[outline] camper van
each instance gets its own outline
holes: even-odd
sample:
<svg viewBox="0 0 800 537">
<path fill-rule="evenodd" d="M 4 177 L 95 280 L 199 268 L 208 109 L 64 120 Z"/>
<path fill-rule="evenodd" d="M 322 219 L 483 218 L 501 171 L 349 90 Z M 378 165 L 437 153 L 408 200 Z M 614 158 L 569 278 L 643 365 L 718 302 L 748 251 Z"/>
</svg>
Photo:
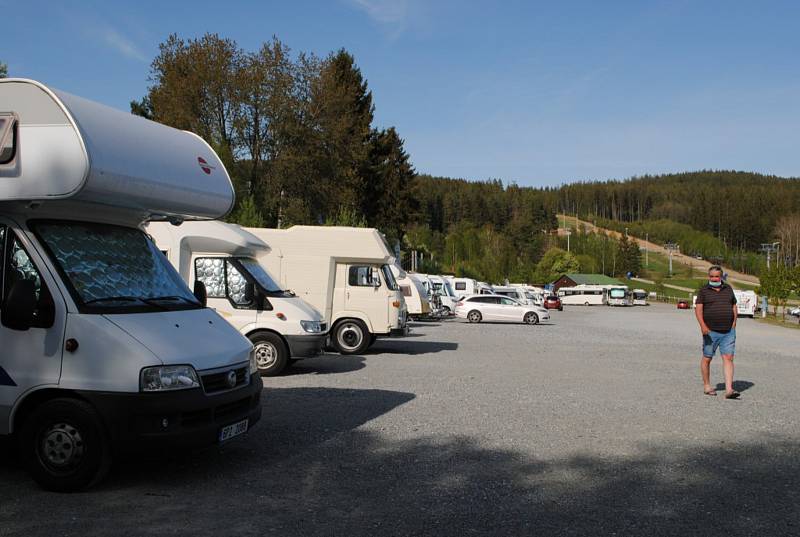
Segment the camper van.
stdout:
<svg viewBox="0 0 800 537">
<path fill-rule="evenodd" d="M 417 275 L 405 272 L 396 264 L 389 264 L 398 284 L 405 301 L 409 318 L 417 318 L 429 316 L 431 312 L 431 307 L 427 292 L 421 280 L 417 279 Z"/>
<path fill-rule="evenodd" d="M 563 305 L 583 305 L 587 306 L 596 305 L 606 305 L 608 298 L 607 289 L 603 286 L 582 284 L 572 287 L 561 287 L 558 291 L 558 295 Z"/>
<path fill-rule="evenodd" d="M 633 306 L 647 306 L 648 292 L 642 289 L 633 289 L 631 293 L 632 300 Z"/>
<path fill-rule="evenodd" d="M 491 286 L 483 282 L 477 282 L 476 280 L 469 278 L 460 278 L 447 276 L 446 278 L 449 282 L 456 298 L 477 294 L 493 294 L 494 292 Z"/>
<path fill-rule="evenodd" d="M 269 245 L 270 251 L 258 258 L 267 270 L 276 277 L 281 287 L 291 291 L 319 310 L 330 323 L 330 344 L 342 354 L 356 354 L 364 351 L 380 336 L 401 336 L 407 333 L 407 309 L 402 293 L 391 269 L 393 255 L 382 236 L 376 229 L 366 228 L 314 226 L 294 226 L 286 229 L 245 228 Z"/>
<path fill-rule="evenodd" d="M 627 286 L 607 286 L 607 305 L 612 306 L 629 306 L 633 305 L 631 297 Z"/>
<path fill-rule="evenodd" d="M 239 226 L 216 221 L 187 222 L 177 227 L 167 222 L 156 222 L 147 226 L 146 231 L 190 286 L 198 281 L 203 283 L 207 291 L 208 304 L 253 343 L 259 371 L 263 377 L 279 375 L 293 360 L 317 356 L 323 351 L 327 337 L 327 326 L 321 314 L 310 305 L 292 293 L 282 289 L 256 259 L 269 251 L 268 245 Z"/>
<path fill-rule="evenodd" d="M 2 271 L 0 315 L 0 435 L 14 435 L 24 463 L 40 486 L 55 491 L 82 490 L 101 480 L 117 454 L 174 447 L 193 448 L 226 442 L 250 429 L 261 417 L 260 395 L 263 388 L 250 342 L 206 305 L 202 285 L 193 292 L 140 228 L 145 221 L 158 219 L 178 222 L 191 218 L 222 218 L 233 206 L 234 191 L 221 160 L 201 138 L 23 79 L 2 79 L 0 83 L 0 256 Z"/>
<path fill-rule="evenodd" d="M 734 294 L 737 301 L 738 316 L 745 316 L 754 317 L 758 301 L 758 297 L 754 291 L 746 290 L 734 290 Z"/>
</svg>

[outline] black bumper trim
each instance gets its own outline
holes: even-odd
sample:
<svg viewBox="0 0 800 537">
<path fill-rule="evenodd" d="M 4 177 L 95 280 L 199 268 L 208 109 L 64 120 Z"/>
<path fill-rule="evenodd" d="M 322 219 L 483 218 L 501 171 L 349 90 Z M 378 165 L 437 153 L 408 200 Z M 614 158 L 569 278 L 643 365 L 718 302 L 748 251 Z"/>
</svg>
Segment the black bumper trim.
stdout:
<svg viewBox="0 0 800 537">
<path fill-rule="evenodd" d="M 288 344 L 290 356 L 296 358 L 305 358 L 317 356 L 322 352 L 325 346 L 328 335 L 326 332 L 321 334 L 305 335 L 288 335 L 284 336 Z"/>
</svg>

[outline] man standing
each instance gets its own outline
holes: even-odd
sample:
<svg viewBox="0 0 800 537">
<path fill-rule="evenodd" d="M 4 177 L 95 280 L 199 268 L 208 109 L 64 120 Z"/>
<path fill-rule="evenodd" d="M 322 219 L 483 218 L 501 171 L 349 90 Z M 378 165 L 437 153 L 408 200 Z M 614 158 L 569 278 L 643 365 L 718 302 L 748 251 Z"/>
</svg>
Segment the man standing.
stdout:
<svg viewBox="0 0 800 537">
<path fill-rule="evenodd" d="M 725 399 L 737 399 L 741 394 L 733 389 L 735 341 L 736 337 L 735 328 L 738 314 L 735 295 L 732 288 L 722 281 L 722 268 L 715 265 L 708 268 L 708 284 L 702 287 L 697 295 L 695 314 L 703 336 L 703 353 L 700 366 L 705 395 L 715 396 L 716 392 L 710 383 L 710 365 L 715 352 L 719 348 L 723 363 L 726 390 Z"/>
</svg>

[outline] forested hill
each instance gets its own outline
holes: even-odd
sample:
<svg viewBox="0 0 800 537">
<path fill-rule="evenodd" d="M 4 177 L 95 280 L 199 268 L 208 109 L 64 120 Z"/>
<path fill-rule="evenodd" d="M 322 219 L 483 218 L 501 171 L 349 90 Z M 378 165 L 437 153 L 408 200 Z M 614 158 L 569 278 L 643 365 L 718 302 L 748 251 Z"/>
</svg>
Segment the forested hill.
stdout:
<svg viewBox="0 0 800 537">
<path fill-rule="evenodd" d="M 665 219 L 689 225 L 698 230 L 708 232 L 721 239 L 729 248 L 755 250 L 760 243 L 772 240 L 778 218 L 800 211 L 800 179 L 778 177 L 738 171 L 700 171 L 685 173 L 653 176 L 647 175 L 622 181 L 586 182 L 568 184 L 558 188 L 555 202 L 548 195 L 549 203 L 556 203 L 557 210 L 589 217 L 604 218 L 624 222 Z"/>
</svg>

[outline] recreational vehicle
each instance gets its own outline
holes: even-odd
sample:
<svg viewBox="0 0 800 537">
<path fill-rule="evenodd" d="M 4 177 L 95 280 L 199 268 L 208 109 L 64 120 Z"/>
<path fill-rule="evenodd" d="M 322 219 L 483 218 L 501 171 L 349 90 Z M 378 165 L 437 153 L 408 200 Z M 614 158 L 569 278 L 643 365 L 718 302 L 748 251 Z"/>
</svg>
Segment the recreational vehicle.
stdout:
<svg viewBox="0 0 800 537">
<path fill-rule="evenodd" d="M 587 306 L 594 305 L 606 305 L 608 298 L 607 291 L 605 287 L 597 285 L 579 285 L 574 287 L 563 287 L 558 290 L 558 295 L 563 305 L 583 305 Z"/>
<path fill-rule="evenodd" d="M 436 275 L 429 275 L 428 278 L 432 285 L 434 291 L 439 294 L 442 310 L 443 308 L 445 314 L 449 315 L 454 314 L 455 306 L 458 298 L 448 280 L 444 277 Z"/>
<path fill-rule="evenodd" d="M 216 219 L 226 215 L 234 204 L 234 191 L 222 162 L 202 138 L 23 79 L 2 79 L 0 83 L 0 233 L 3 287 L 0 315 L 0 435 L 16 436 L 24 464 L 41 487 L 57 491 L 81 490 L 99 481 L 109 468 L 113 455 L 169 447 L 192 448 L 224 442 L 249 430 L 261 417 L 260 395 L 263 387 L 249 341 L 206 305 L 202 285 L 193 292 L 140 228 L 146 220 Z"/>
<path fill-rule="evenodd" d="M 627 286 L 607 286 L 607 305 L 612 306 L 631 306 L 632 304 L 631 298 Z"/>
<path fill-rule="evenodd" d="M 456 297 L 459 297 L 476 294 L 493 294 L 493 288 L 484 282 L 479 282 L 473 279 L 469 278 L 446 277 L 450 283 Z"/>
<path fill-rule="evenodd" d="M 166 222 L 151 223 L 146 229 L 161 250 L 191 287 L 198 281 L 203 283 L 207 291 L 208 305 L 213 308 L 253 343 L 259 371 L 263 377 L 278 375 L 294 360 L 316 356 L 322 352 L 327 338 L 327 326 L 321 314 L 310 305 L 292 293 L 282 289 L 256 259 L 269 251 L 268 244 L 238 226 L 216 221 L 187 222 L 178 227 Z"/>
<path fill-rule="evenodd" d="M 390 266 L 393 273 L 403 295 L 406 305 L 409 317 L 414 318 L 425 317 L 431 313 L 431 306 L 428 297 L 427 291 L 415 274 L 407 273 L 395 264 L 391 264 Z"/>
<path fill-rule="evenodd" d="M 647 306 L 648 292 L 642 289 L 633 289 L 631 293 L 633 304 L 635 306 Z"/>
<path fill-rule="evenodd" d="M 495 294 L 507 296 L 516 300 L 521 304 L 534 305 L 535 301 L 533 295 L 530 293 L 526 293 L 526 291 L 520 287 L 514 286 L 494 286 L 494 290 Z"/>
<path fill-rule="evenodd" d="M 754 317 L 758 301 L 758 297 L 754 291 L 746 290 L 734 290 L 734 294 L 737 301 L 738 316 L 747 316 Z"/>
<path fill-rule="evenodd" d="M 404 336 L 407 332 L 407 309 L 402 293 L 391 269 L 393 255 L 382 236 L 376 229 L 366 228 L 314 226 L 295 226 L 285 229 L 245 228 L 269 245 L 269 251 L 257 259 L 276 278 L 281 288 L 290 290 L 319 310 L 330 323 L 330 344 L 342 354 L 355 354 L 363 352 L 380 336 Z"/>
</svg>

